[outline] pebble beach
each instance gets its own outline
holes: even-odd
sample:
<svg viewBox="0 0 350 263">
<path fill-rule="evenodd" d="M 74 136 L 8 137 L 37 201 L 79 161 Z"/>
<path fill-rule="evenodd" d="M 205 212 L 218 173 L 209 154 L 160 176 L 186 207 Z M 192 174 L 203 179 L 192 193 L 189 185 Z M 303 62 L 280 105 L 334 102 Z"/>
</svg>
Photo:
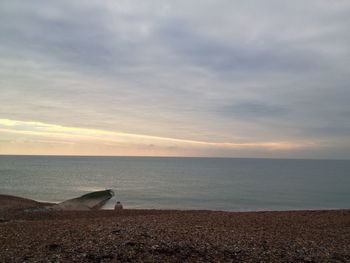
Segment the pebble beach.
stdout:
<svg viewBox="0 0 350 263">
<path fill-rule="evenodd" d="M 107 210 L 85 211 L 43 211 L 39 208 L 47 205 L 30 200 L 0 195 L 0 262 L 350 262 L 350 210 L 300 211 L 276 212 L 242 212 L 196 211 L 124 209 L 119 211 Z"/>
</svg>

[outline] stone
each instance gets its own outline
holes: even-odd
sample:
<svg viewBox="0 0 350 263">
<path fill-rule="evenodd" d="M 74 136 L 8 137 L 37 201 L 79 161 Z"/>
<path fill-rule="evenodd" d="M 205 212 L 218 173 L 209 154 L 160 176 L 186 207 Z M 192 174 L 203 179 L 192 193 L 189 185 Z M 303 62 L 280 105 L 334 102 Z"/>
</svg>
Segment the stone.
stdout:
<svg viewBox="0 0 350 263">
<path fill-rule="evenodd" d="M 118 200 L 115 205 L 114 210 L 119 210 L 123 209 L 123 206 L 122 205 Z"/>
</svg>

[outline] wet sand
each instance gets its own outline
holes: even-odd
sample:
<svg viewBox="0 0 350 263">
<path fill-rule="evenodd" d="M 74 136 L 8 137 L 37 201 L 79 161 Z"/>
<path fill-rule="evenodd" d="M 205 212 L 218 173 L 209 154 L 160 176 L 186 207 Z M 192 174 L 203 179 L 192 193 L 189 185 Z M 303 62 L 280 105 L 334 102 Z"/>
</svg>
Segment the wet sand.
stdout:
<svg viewBox="0 0 350 263">
<path fill-rule="evenodd" d="M 106 210 L 92 211 L 54 211 L 48 212 L 27 210 L 38 205 L 25 200 L 12 200 L 12 207 L 6 200 L 10 197 L 0 196 L 0 262 L 350 262 L 350 210 L 316 211 L 260 212 L 230 212 L 155 210 L 132 210 L 110 211 Z"/>
</svg>

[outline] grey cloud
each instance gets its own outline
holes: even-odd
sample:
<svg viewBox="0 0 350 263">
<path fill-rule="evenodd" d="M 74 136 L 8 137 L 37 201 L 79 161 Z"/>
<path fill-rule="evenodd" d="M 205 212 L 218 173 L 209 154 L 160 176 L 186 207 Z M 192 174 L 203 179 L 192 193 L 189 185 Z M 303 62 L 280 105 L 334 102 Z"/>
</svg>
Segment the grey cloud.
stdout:
<svg viewBox="0 0 350 263">
<path fill-rule="evenodd" d="M 238 41 L 234 44 L 223 43 L 205 36 L 191 27 L 191 24 L 182 20 L 169 20 L 160 28 L 158 33 L 160 40 L 174 52 L 182 57 L 185 61 L 220 72 L 235 71 L 280 71 L 302 71 L 319 68 L 322 63 L 322 59 L 319 54 L 310 49 L 290 46 L 286 43 L 269 43 L 269 46 L 260 46 L 259 43 L 249 45 Z"/>
<path fill-rule="evenodd" d="M 106 69 L 113 63 L 112 56 L 117 57 L 121 64 L 126 63 L 125 56 L 130 50 L 126 43 L 117 45 L 112 38 L 112 34 L 105 25 L 109 21 L 105 19 L 103 10 L 84 8 L 83 5 L 80 9 L 67 5 L 57 4 L 53 4 L 59 13 L 67 13 L 56 18 L 42 16 L 38 13 L 31 12 L 29 7 L 18 13 L 16 7 L 9 10 L 6 17 L 2 16 L 1 20 L 5 21 L 0 28 L 6 36 L 6 38 L 2 45 L 6 45 L 8 50 L 14 50 L 18 54 L 33 56 L 37 56 L 37 59 L 46 58 L 59 60 L 60 63 L 72 64 L 76 67 L 90 67 Z M 41 2 L 42 6 L 51 5 L 46 2 Z"/>
<path fill-rule="evenodd" d="M 345 1 L 294 1 L 286 3 L 279 1 L 193 1 L 98 1 L 9 1 L 0 1 L 0 117 L 48 122 L 70 126 L 98 128 L 170 137 L 219 141 L 310 140 L 329 142 L 335 145 L 325 147 L 321 156 L 335 155 L 337 147 L 344 154 L 350 143 L 345 139 L 349 133 L 350 70 L 350 38 L 348 32 L 350 20 L 350 4 Z M 304 154 L 311 156 L 316 155 L 316 149 Z M 248 153 L 253 156 L 257 152 Z"/>
<path fill-rule="evenodd" d="M 284 117 L 292 111 L 285 107 L 278 105 L 268 104 L 254 101 L 250 101 L 246 102 L 242 101 L 231 105 L 226 105 L 221 107 L 220 112 L 226 116 L 231 117 L 235 117 L 243 120 L 250 119 L 270 118 L 274 118 L 278 117 L 279 118 Z"/>
</svg>

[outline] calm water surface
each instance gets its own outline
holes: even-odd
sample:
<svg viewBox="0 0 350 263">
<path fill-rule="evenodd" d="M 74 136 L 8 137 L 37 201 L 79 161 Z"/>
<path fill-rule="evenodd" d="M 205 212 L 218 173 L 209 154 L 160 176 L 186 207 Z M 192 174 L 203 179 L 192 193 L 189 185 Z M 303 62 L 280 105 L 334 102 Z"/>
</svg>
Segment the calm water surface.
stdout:
<svg viewBox="0 0 350 263">
<path fill-rule="evenodd" d="M 81 195 L 88 192 L 108 188 L 115 190 L 117 199 L 121 201 L 125 207 L 134 208 L 207 209 L 220 210 L 276 210 L 350 208 L 350 160 L 292 160 L 270 159 L 198 158 L 111 157 L 60 157 L 38 156 L 0 156 L 0 193 L 16 195 L 38 200 L 58 202 Z"/>
</svg>

